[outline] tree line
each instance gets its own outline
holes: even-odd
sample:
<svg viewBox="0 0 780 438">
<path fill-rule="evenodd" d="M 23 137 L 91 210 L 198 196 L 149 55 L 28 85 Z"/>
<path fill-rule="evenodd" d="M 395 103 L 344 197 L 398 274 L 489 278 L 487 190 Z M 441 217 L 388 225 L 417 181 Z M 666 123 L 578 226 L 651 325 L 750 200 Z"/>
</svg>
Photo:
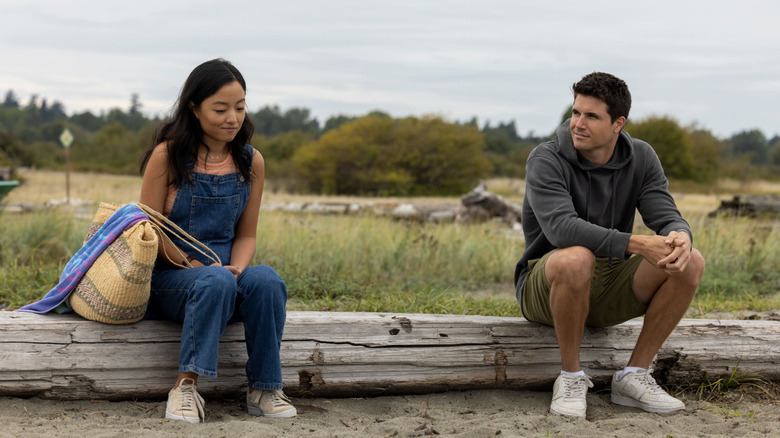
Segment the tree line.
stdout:
<svg viewBox="0 0 780 438">
<path fill-rule="evenodd" d="M 394 118 L 382 111 L 373 111 L 362 116 L 334 115 L 320 123 L 307 108 L 295 107 L 283 110 L 278 105 L 268 105 L 248 114 L 257 128 L 252 143 L 266 158 L 266 174 L 272 189 L 327 194 L 396 195 L 450 195 L 464 193 L 485 177 L 524 177 L 526 157 L 536 145 L 550 138 L 557 127 L 540 136 L 529 130 L 527 135 L 520 135 L 514 121 L 479 124 L 476 117 L 466 121 L 448 121 L 436 116 Z M 64 162 L 59 137 L 66 127 L 76 137 L 69 156 L 74 170 L 138 175 L 138 162 L 161 120 L 144 116 L 138 95 L 132 95 L 127 109 L 115 108 L 97 115 L 88 110 L 67 115 L 63 104 L 33 95 L 24 106 L 10 89 L 0 105 L 0 166 L 64 169 Z M 629 122 L 625 128 L 631 135 L 649 142 L 656 150 L 670 178 L 709 184 L 719 178 L 749 179 L 780 177 L 780 136 L 768 138 L 758 129 L 741 131 L 726 139 L 719 139 L 706 129 L 695 125 L 682 126 L 670 116 L 657 116 Z M 570 109 L 562 115 L 562 121 L 569 117 Z"/>
</svg>

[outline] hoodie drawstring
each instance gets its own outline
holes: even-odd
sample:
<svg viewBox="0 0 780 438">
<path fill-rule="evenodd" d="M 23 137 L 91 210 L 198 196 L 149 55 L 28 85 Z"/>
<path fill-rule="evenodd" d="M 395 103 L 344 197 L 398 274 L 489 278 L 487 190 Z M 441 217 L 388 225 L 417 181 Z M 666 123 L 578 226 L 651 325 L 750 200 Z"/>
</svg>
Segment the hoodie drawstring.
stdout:
<svg viewBox="0 0 780 438">
<path fill-rule="evenodd" d="M 612 186 L 612 191 L 611 196 L 612 196 L 610 204 L 611 204 L 610 221 L 610 229 L 615 229 L 615 215 L 616 205 L 615 207 L 616 201 L 615 203 L 617 188 L 617 179 L 616 172 L 612 172 L 611 178 Z M 608 262 L 608 265 L 611 269 L 612 265 L 612 258 L 610 254 Z"/>
<path fill-rule="evenodd" d="M 611 180 L 611 197 L 609 201 L 610 203 L 610 220 L 609 229 L 615 229 L 616 202 L 615 202 L 617 190 L 619 170 L 611 172 L 610 178 Z M 586 200 L 585 208 L 586 216 L 585 220 L 590 222 L 590 215 L 589 206 L 591 194 L 592 175 L 590 170 L 585 171 L 588 177 Z M 612 268 L 612 257 L 611 254 L 608 258 L 608 266 Z"/>
<path fill-rule="evenodd" d="M 586 215 L 586 221 L 590 222 L 589 208 L 589 204 L 591 192 L 591 173 L 590 171 L 586 171 L 588 177 L 588 181 L 586 199 L 585 209 Z"/>
</svg>

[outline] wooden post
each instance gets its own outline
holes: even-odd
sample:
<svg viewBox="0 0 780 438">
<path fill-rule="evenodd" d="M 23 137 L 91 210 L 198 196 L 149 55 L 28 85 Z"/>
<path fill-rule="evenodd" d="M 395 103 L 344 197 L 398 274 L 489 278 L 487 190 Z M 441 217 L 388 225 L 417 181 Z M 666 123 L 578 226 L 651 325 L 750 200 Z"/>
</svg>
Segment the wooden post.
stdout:
<svg viewBox="0 0 780 438">
<path fill-rule="evenodd" d="M 70 148 L 65 148 L 66 166 L 66 201 L 69 206 L 70 203 L 70 152 Z"/>
<path fill-rule="evenodd" d="M 69 129 L 65 128 L 59 138 L 61 143 L 65 149 L 66 165 L 66 200 L 69 205 L 70 203 L 70 148 L 73 142 L 74 138 L 72 134 Z"/>
</svg>

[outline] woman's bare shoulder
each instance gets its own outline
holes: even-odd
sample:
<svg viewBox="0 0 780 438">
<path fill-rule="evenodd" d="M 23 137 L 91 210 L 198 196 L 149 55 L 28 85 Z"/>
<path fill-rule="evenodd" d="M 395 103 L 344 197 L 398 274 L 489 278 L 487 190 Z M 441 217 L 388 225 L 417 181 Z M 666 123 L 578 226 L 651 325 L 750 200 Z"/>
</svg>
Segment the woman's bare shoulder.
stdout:
<svg viewBox="0 0 780 438">
<path fill-rule="evenodd" d="M 154 148 L 152 154 L 153 157 L 155 155 L 167 157 L 168 153 L 168 143 L 167 141 L 157 144 Z"/>
</svg>

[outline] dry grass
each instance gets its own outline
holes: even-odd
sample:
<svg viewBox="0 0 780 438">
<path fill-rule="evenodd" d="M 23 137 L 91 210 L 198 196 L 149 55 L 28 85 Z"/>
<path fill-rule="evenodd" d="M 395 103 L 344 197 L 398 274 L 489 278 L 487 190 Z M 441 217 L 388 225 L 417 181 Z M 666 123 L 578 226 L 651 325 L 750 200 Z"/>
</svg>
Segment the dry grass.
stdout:
<svg viewBox="0 0 780 438">
<path fill-rule="evenodd" d="M 96 202 L 103 201 L 117 203 L 136 202 L 140 193 L 141 181 L 140 176 L 111 175 L 77 172 L 70 172 L 70 198 Z M 20 170 L 19 172 L 22 182 L 20 186 L 10 192 L 5 201 L 9 203 L 43 203 L 55 199 L 65 199 L 67 192 L 67 172 L 43 170 Z"/>
<path fill-rule="evenodd" d="M 70 199 L 80 199 L 91 202 L 101 202 L 124 203 L 137 201 L 141 187 L 141 176 L 114 175 L 80 172 L 70 172 Z M 66 172 L 45 170 L 27 170 L 22 169 L 19 173 L 23 184 L 10 192 L 5 201 L 9 203 L 36 203 L 40 204 L 54 199 L 58 200 L 66 198 Z M 263 203 L 277 202 L 376 202 L 378 198 L 346 196 L 331 196 L 290 194 L 265 190 Z M 458 202 L 458 198 L 450 197 L 414 197 L 414 202 L 429 203 L 444 202 Z M 409 202 L 410 198 L 388 197 L 380 199 L 382 203 Z"/>
<path fill-rule="evenodd" d="M 739 193 L 762 194 L 776 194 L 780 193 L 780 182 L 764 181 L 751 181 L 745 182 L 734 180 L 719 180 L 716 185 L 719 191 L 729 193 Z"/>
<path fill-rule="evenodd" d="M 112 175 L 78 172 L 70 172 L 70 198 L 81 199 L 91 202 L 104 202 L 123 203 L 137 201 L 140 192 L 141 176 Z M 61 171 L 37 170 L 21 170 L 22 185 L 11 191 L 5 201 L 11 203 L 44 203 L 53 199 L 62 199 L 66 197 L 66 173 Z M 264 203 L 279 202 L 367 202 L 399 203 L 404 202 L 429 203 L 458 203 L 460 198 L 456 197 L 377 198 L 346 196 L 329 196 L 292 194 L 267 190 L 264 196 Z M 721 194 L 678 193 L 673 194 L 684 216 L 705 214 L 716 209 L 722 199 L 730 199 L 733 195 Z M 501 195 L 511 202 L 522 203 L 524 192 L 524 183 L 523 179 L 501 178 L 486 179 L 488 190 Z M 756 182 L 741 185 L 733 181 L 718 182 L 718 188 L 734 188 L 733 193 L 780 193 L 780 183 Z M 712 193 L 722 193 L 721 189 Z"/>
</svg>

